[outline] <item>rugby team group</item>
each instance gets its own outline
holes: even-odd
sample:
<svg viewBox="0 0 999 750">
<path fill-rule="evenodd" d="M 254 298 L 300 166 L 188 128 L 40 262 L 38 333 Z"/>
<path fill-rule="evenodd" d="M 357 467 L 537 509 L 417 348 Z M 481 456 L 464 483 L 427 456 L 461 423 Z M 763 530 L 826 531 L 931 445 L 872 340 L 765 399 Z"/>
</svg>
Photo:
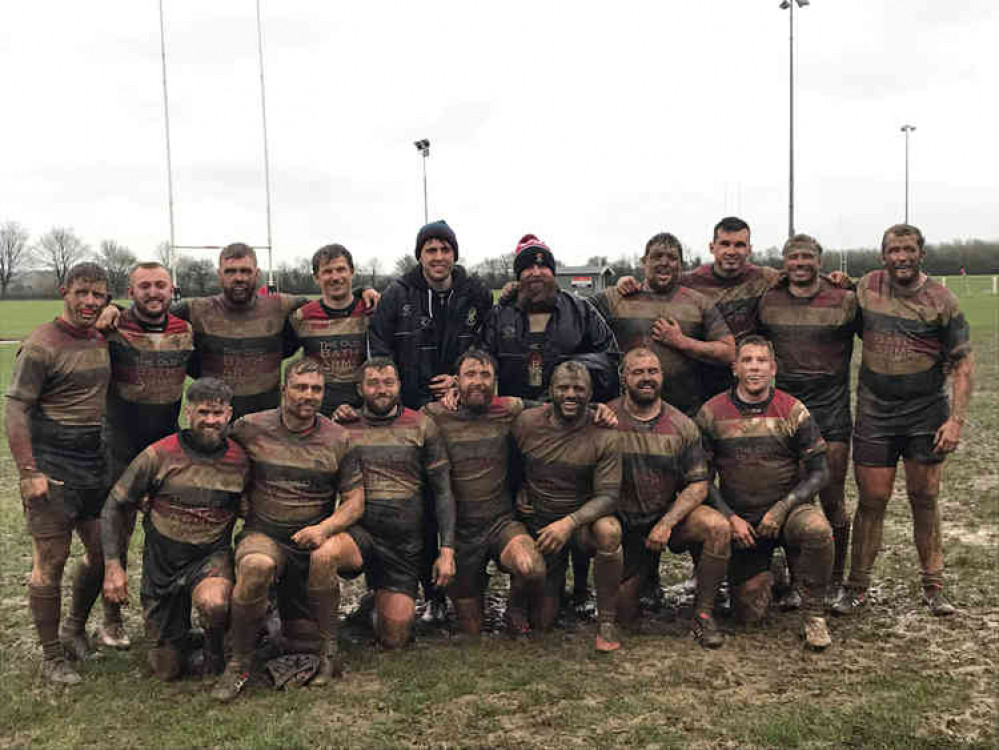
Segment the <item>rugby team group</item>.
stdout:
<svg viewBox="0 0 999 750">
<path fill-rule="evenodd" d="M 167 681 L 198 669 L 217 674 L 213 697 L 229 702 L 245 689 L 266 624 L 280 620 L 276 641 L 297 676 L 326 685 L 343 673 L 337 645 L 341 579 L 363 574 L 371 593 L 374 638 L 385 648 L 409 643 L 421 589 L 430 616 L 447 614 L 449 597 L 460 634 L 479 635 L 490 561 L 511 579 L 503 626 L 514 637 L 548 630 L 556 620 L 571 556 L 576 586 L 586 591 L 590 561 L 596 600 L 595 650 L 613 653 L 640 624 L 644 592 L 660 592 L 660 554 L 690 552 L 696 585 L 689 631 L 705 649 L 723 645 L 714 605 L 724 584 L 736 621 L 759 621 L 774 603 L 774 549 L 784 547 L 792 583 L 780 593 L 782 609 L 798 609 L 805 647 L 820 651 L 832 643 L 825 614 L 851 615 L 863 611 L 898 463 L 903 460 L 925 606 L 935 616 L 956 611 L 945 595 L 939 494 L 943 461 L 958 446 L 974 380 L 968 326 L 952 293 L 922 272 L 925 239 L 915 226 L 888 227 L 880 245 L 883 267 L 854 282 L 841 273 L 821 274 L 822 248 L 810 235 L 793 235 L 783 247 L 784 271 L 752 265 L 750 226 L 729 216 L 713 227 L 710 264 L 683 273 L 683 247 L 672 233 L 655 234 L 644 249 L 642 281 L 629 277 L 587 299 L 558 288 L 554 252 L 534 234 L 521 238 L 514 257 L 515 280 L 499 298 L 459 264 L 458 238 L 443 220 L 422 226 L 415 242 L 416 267 L 384 290 L 354 289 L 354 259 L 343 245 L 324 245 L 311 259 L 319 300 L 260 290 L 256 255 L 245 243 L 229 244 L 219 256 L 220 295 L 176 301 L 169 271 L 158 263 L 140 263 L 130 272 L 127 308 L 110 304 L 106 271 L 89 261 L 71 268 L 62 283 L 63 312 L 21 342 L 6 399 L 6 428 L 34 552 L 28 600 L 42 652 L 41 675 L 54 683 L 79 683 L 76 665 L 93 646 L 128 648 L 120 609 L 128 600 L 127 553 L 137 514 L 144 518 L 141 595 L 152 673 Z M 62 581 L 74 529 L 86 550 L 75 566 L 68 614 L 61 616 Z M 851 416 L 850 364 L 856 335 L 863 339 L 855 422 Z M 851 442 L 859 502 L 852 520 L 843 505 Z M 103 591 L 104 618 L 91 638 L 86 629 L 89 612 Z M 203 639 L 192 637 L 193 609 L 203 627 Z"/>
</svg>

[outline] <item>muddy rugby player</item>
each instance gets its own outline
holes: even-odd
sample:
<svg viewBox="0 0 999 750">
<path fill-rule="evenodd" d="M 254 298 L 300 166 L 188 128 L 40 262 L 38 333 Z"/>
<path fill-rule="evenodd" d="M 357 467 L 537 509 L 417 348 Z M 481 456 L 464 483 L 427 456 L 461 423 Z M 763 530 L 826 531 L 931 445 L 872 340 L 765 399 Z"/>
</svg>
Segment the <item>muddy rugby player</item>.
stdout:
<svg viewBox="0 0 999 750">
<path fill-rule="evenodd" d="M 232 390 L 227 384 L 212 377 L 195 381 L 187 390 L 185 412 L 190 427 L 147 446 L 129 465 L 110 492 L 102 513 L 102 535 L 105 560 L 104 598 L 120 606 L 128 602 L 127 576 L 121 561 L 131 535 L 130 521 L 138 509 L 145 508 L 141 601 L 147 632 L 156 642 L 148 655 L 153 674 L 163 680 L 174 680 L 191 667 L 195 653 L 190 638 L 192 605 L 205 625 L 204 671 L 219 674 L 225 663 L 223 644 L 228 622 L 234 576 L 231 539 L 249 474 L 249 462 L 242 448 L 224 435 L 231 416 Z"/>
<path fill-rule="evenodd" d="M 831 572 L 833 552 L 832 531 L 821 509 L 813 500 L 828 480 L 825 441 L 806 407 L 792 396 L 772 386 L 777 366 L 770 341 L 754 334 L 739 342 L 734 365 L 735 387 L 708 400 L 696 417 L 710 462 L 719 479 L 719 489 L 712 488 L 717 504 L 730 521 L 733 545 L 728 574 L 736 617 L 746 623 L 764 619 L 772 597 L 773 577 L 769 569 L 774 549 L 779 545 L 786 549 L 795 578 L 803 588 L 802 629 L 807 646 L 820 651 L 832 643 L 823 614 L 825 594 Z"/>
<path fill-rule="evenodd" d="M 109 485 L 113 486 L 128 466 L 145 448 L 177 431 L 186 375 L 194 353 L 194 336 L 190 323 L 170 314 L 168 310 L 175 293 L 169 271 L 157 261 L 135 264 L 129 275 L 128 295 L 133 304 L 122 312 L 115 330 L 104 332 L 108 343 L 111 368 L 111 380 L 108 392 L 106 420 L 109 467 Z M 108 648 L 129 648 L 130 639 L 122 621 L 121 606 L 104 597 L 104 620 L 97 630 L 97 642 Z M 120 544 L 122 568 L 127 567 L 127 538 L 131 536 L 135 520 L 135 509 L 127 509 L 120 528 L 124 538 Z"/>
<path fill-rule="evenodd" d="M 6 401 L 5 420 L 8 444 L 20 478 L 19 487 L 33 550 L 32 570 L 28 586 L 29 606 L 43 654 L 41 674 L 52 682 L 77 685 L 82 679 L 67 658 L 82 660 L 87 652 L 85 625 L 102 585 L 104 557 L 101 548 L 99 517 L 108 488 L 102 429 L 110 371 L 107 343 L 94 327 L 101 310 L 108 302 L 108 280 L 104 269 L 93 263 L 81 263 L 69 269 L 60 288 L 64 308 L 57 318 L 36 328 L 22 343 L 16 356 Z M 74 529 L 86 549 L 74 571 L 70 612 L 60 625 L 62 580 Z"/>
<path fill-rule="evenodd" d="M 863 325 L 863 347 L 853 439 L 854 467 L 859 496 L 854 522 L 848 593 L 838 601 L 834 611 L 847 616 L 865 606 L 871 571 L 881 544 L 885 514 L 900 457 L 904 463 L 907 491 L 913 518 L 914 538 L 920 564 L 923 601 L 933 615 L 951 615 L 956 609 L 944 594 L 944 559 L 938 499 L 944 460 L 958 447 L 973 387 L 974 366 L 969 327 L 953 293 L 921 271 L 925 253 L 923 236 L 918 228 L 903 223 L 889 227 L 882 237 L 881 256 L 884 269 L 869 273 L 858 283 L 857 294 Z M 952 381 L 950 401 L 944 389 L 948 374 Z"/>
<path fill-rule="evenodd" d="M 251 459 L 251 477 L 245 526 L 235 546 L 236 584 L 232 596 L 232 655 L 212 694 L 222 702 L 236 698 L 248 679 L 258 633 L 267 609 L 268 589 L 277 583 L 277 598 L 284 638 L 292 652 L 319 651 L 319 670 L 309 685 L 323 685 L 339 675 L 341 669 L 337 650 L 336 625 L 339 591 L 334 558 L 347 530 L 364 514 L 365 494 L 360 465 L 346 430 L 319 414 L 325 381 L 316 361 L 306 358 L 290 364 L 285 375 L 279 408 L 248 415 L 234 422 L 231 434 Z"/>
<path fill-rule="evenodd" d="M 786 241 L 782 251 L 785 276 L 762 297 L 758 310 L 757 329 L 773 344 L 777 362 L 776 386 L 804 403 L 826 441 L 830 479 L 820 493 L 821 505 L 832 528 L 835 547 L 829 600 L 836 603 L 844 594 L 842 586 L 849 541 L 850 520 L 845 508 L 845 485 L 852 428 L 850 400 L 850 369 L 854 340 L 859 324 L 858 296 L 852 290 L 835 286 L 820 275 L 822 247 L 813 237 L 799 233 Z M 782 603 L 783 608 L 797 608 L 800 604 L 800 591 L 795 586 Z"/>
</svg>

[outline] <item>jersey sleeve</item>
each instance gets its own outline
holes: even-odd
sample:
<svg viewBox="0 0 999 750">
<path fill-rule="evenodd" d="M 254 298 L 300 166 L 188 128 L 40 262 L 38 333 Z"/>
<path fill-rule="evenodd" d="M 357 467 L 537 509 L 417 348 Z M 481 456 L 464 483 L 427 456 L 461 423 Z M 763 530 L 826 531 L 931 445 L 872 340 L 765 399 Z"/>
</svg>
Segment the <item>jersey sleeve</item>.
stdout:
<svg viewBox="0 0 999 750">
<path fill-rule="evenodd" d="M 50 365 L 49 350 L 26 341 L 19 350 L 16 356 L 6 396 L 32 406 L 38 402 L 44 389 Z"/>
<path fill-rule="evenodd" d="M 798 401 L 792 409 L 788 419 L 793 430 L 793 441 L 798 453 L 799 460 L 806 461 L 815 456 L 826 453 L 827 447 L 817 423 L 812 417 L 804 404 Z"/>
<path fill-rule="evenodd" d="M 709 476 L 707 459 L 698 428 L 693 422 L 688 421 L 681 429 L 682 438 L 679 465 L 681 475 L 685 486 L 694 483 L 708 480 Z"/>
<path fill-rule="evenodd" d="M 144 498 L 157 492 L 157 471 L 159 462 L 155 451 L 151 445 L 134 459 L 113 487 L 108 497 L 108 502 L 112 502 L 120 506 L 133 508 L 138 506 Z"/>
</svg>

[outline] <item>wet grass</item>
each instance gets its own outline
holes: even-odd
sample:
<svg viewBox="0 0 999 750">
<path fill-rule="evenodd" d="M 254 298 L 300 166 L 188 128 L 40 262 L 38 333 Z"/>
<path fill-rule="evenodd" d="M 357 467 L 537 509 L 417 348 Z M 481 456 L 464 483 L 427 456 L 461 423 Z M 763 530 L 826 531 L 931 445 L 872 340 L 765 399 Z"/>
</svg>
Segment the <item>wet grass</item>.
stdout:
<svg viewBox="0 0 999 750">
<path fill-rule="evenodd" d="M 193 679 L 165 685 L 147 678 L 142 638 L 130 652 L 110 654 L 81 666 L 86 682 L 74 689 L 53 688 L 37 680 L 38 657 L 25 601 L 30 554 L 16 491 L 16 478 L 4 441 L 0 451 L 0 748 L 76 748 L 86 746 L 145 748 L 616 748 L 904 748 L 911 750 L 996 747 L 999 599 L 996 592 L 999 498 L 995 456 L 999 454 L 999 392 L 996 375 L 985 366 L 993 355 L 990 328 L 974 328 L 980 367 L 977 391 L 961 450 L 947 462 L 942 503 L 949 592 L 962 611 L 954 618 L 932 619 L 919 604 L 918 565 L 911 539 L 911 520 L 901 475 L 889 510 L 884 547 L 876 565 L 872 603 L 863 617 L 829 622 L 835 644 L 823 655 L 802 650 L 795 615 L 774 613 L 767 626 L 742 629 L 725 620 L 728 639 L 721 651 L 704 652 L 687 636 L 685 618 L 658 617 L 647 635 L 627 637 L 624 650 L 608 658 L 592 653 L 592 626 L 556 632 L 538 641 L 516 642 L 489 635 L 479 644 L 461 646 L 438 632 L 425 632 L 414 646 L 400 653 L 378 652 L 362 639 L 345 643 L 347 675 L 330 689 L 281 692 L 254 685 L 231 706 L 219 707 L 208 697 L 209 683 Z M 682 582 L 691 569 L 685 557 L 664 557 L 663 584 Z M 137 601 L 125 614 L 132 634 L 141 633 Z M 0 380 L 8 374 L 13 347 L 0 348 Z M 132 591 L 138 591 L 138 565 L 132 565 Z M 856 503 L 852 479 L 848 484 L 850 508 Z M 138 534 L 131 557 L 138 561 Z"/>
</svg>

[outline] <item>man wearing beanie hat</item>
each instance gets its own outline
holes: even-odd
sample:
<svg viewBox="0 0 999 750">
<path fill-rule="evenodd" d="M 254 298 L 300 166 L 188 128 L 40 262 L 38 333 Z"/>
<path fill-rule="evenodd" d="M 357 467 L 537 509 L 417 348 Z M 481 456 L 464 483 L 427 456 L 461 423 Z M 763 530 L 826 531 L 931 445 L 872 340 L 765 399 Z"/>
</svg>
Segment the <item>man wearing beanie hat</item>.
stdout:
<svg viewBox="0 0 999 750">
<path fill-rule="evenodd" d="M 459 248 L 455 233 L 444 220 L 425 224 L 418 232 L 414 252 L 419 265 L 389 285 L 381 299 L 368 331 L 370 356 L 386 356 L 394 359 L 401 382 L 401 401 L 405 407 L 416 410 L 441 397 L 454 385 L 457 359 L 469 348 L 478 345 L 482 324 L 492 306 L 492 293 L 477 276 L 469 275 L 463 267 L 456 264 Z M 443 592 L 432 585 L 432 572 L 428 562 L 422 576 L 425 598 L 432 600 L 430 608 L 435 618 L 442 618 L 446 608 Z M 437 529 L 433 503 L 428 501 L 426 511 L 426 559 L 431 562 L 436 557 Z"/>
<path fill-rule="evenodd" d="M 478 342 L 481 326 L 492 305 L 492 294 L 477 276 L 469 275 L 463 267 L 456 264 L 459 248 L 455 233 L 444 220 L 438 220 L 419 229 L 414 252 L 419 266 L 395 281 L 386 290 L 369 328 L 370 352 L 372 356 L 389 356 L 397 363 L 402 384 L 401 400 L 406 407 L 417 410 L 427 403 L 440 397 L 453 385 L 455 362 L 464 351 Z"/>
<path fill-rule="evenodd" d="M 562 362 L 571 359 L 579 361 L 587 367 L 593 380 L 595 401 L 605 401 L 618 396 L 617 363 L 619 354 L 615 337 L 605 321 L 589 302 L 559 289 L 555 279 L 556 261 L 550 248 L 535 235 L 527 234 L 517 243 L 514 270 L 519 285 L 516 301 L 494 307 L 483 328 L 483 345 L 499 362 L 499 395 L 541 400 L 545 399 L 553 369 Z"/>
</svg>

